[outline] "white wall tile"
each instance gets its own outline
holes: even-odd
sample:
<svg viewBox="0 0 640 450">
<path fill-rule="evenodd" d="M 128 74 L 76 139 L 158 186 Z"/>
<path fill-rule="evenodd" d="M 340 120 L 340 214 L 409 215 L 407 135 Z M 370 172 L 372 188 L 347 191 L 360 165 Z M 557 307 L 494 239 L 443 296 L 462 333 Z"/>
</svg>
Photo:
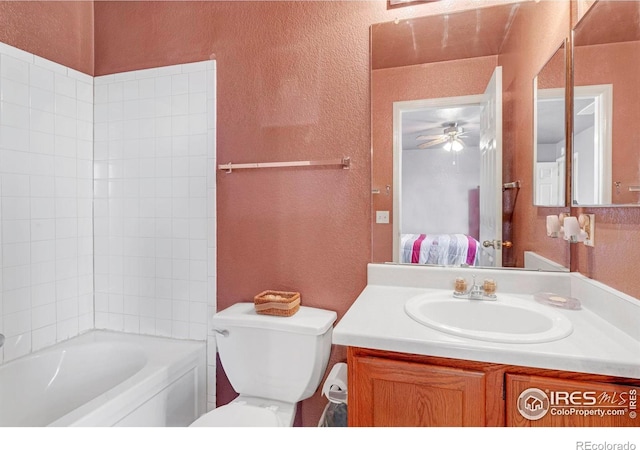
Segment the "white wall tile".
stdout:
<svg viewBox="0 0 640 450">
<path fill-rule="evenodd" d="M 68 72 L 68 68 L 62 65 L 52 61 L 48 60 L 34 54 L 34 62 L 35 66 L 44 68 L 49 71 L 65 75 L 66 78 Z"/>
<path fill-rule="evenodd" d="M 0 57 L 0 77 L 23 83 L 25 80 L 29 80 L 29 62 L 9 56 L 3 53 Z"/>
<path fill-rule="evenodd" d="M 93 142 L 93 78 L 69 69 L 61 65 L 1 44 L 0 49 L 0 162 L 0 212 L 3 219 L 1 225 L 2 271 L 0 319 L 8 328 L 13 340 L 3 355 L 4 361 L 47 346 L 93 327 L 93 257 L 92 252 Z M 78 135 L 86 140 L 79 144 Z M 79 291 L 83 294 L 81 308 Z"/>
<path fill-rule="evenodd" d="M 19 128 L 7 126 L 0 126 L 0 147 L 7 149 L 21 151 L 25 152 L 29 150 L 29 130 L 25 128 Z"/>
<path fill-rule="evenodd" d="M 2 87 L 0 94 L 0 100 L 3 102 L 8 102 L 27 107 L 29 104 L 29 86 L 24 83 L 25 79 L 20 82 L 14 81 L 10 79 L 3 79 L 0 83 Z"/>
<path fill-rule="evenodd" d="M 215 291 L 210 288 L 212 253 L 216 248 L 207 231 L 208 221 L 215 221 L 215 201 L 206 198 L 215 194 L 215 183 L 206 167 L 215 154 L 210 151 L 216 135 L 208 131 L 212 122 L 212 62 L 163 67 L 94 78 L 9 47 L 10 56 L 0 44 L 0 176 L 0 210 L 2 214 L 3 280 L 2 320 L 13 324 L 9 331 L 16 343 L 1 358 L 36 350 L 94 327 L 179 338 L 207 340 L 208 304 L 215 304 Z"/>
<path fill-rule="evenodd" d="M 53 324 L 48 326 L 33 330 L 32 335 L 32 351 L 36 351 L 43 348 L 56 344 L 56 326 Z"/>
<path fill-rule="evenodd" d="M 41 89 L 49 91 L 54 92 L 54 72 L 48 68 L 43 67 L 36 65 L 31 65 L 29 68 L 29 80 L 30 86 Z"/>
</svg>

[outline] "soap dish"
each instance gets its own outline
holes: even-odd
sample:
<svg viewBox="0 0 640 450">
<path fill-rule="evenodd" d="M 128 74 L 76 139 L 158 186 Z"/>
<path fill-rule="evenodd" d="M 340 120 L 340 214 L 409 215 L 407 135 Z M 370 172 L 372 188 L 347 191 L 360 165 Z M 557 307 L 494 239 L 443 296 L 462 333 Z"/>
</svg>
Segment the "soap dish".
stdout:
<svg viewBox="0 0 640 450">
<path fill-rule="evenodd" d="M 534 298 L 537 302 L 548 305 L 564 309 L 577 310 L 581 309 L 581 304 L 579 300 L 572 297 L 568 297 L 553 293 L 545 292 L 542 292 L 534 294 Z"/>
</svg>

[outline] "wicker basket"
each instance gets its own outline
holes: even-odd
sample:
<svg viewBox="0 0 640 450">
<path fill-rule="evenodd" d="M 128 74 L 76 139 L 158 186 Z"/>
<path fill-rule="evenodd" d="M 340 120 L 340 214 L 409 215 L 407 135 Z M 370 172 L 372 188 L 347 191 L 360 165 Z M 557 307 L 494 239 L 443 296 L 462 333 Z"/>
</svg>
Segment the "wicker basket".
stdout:
<svg viewBox="0 0 640 450">
<path fill-rule="evenodd" d="M 288 292 L 267 290 L 254 297 L 254 306 L 257 314 L 261 314 L 286 317 L 294 315 L 300 308 L 300 292 Z"/>
</svg>

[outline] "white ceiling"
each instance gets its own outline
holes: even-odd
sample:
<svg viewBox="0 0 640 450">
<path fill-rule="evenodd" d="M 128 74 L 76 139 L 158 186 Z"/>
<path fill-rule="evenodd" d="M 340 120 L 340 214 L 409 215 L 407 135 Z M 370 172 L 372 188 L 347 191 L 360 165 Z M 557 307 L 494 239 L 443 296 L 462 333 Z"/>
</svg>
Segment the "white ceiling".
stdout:
<svg viewBox="0 0 640 450">
<path fill-rule="evenodd" d="M 454 122 L 464 129 L 465 134 L 463 140 L 467 146 L 479 147 L 480 105 L 464 105 L 466 106 L 442 107 L 435 107 L 406 112 L 402 116 L 402 150 L 421 150 L 417 146 L 430 140 L 415 140 L 419 135 L 437 135 L 442 134 L 448 123 Z M 556 143 L 564 139 L 565 123 L 564 101 L 551 102 L 547 101 L 538 103 L 537 137 L 539 143 Z M 574 127 L 576 134 L 594 122 L 591 117 L 574 116 Z M 588 105 L 593 99 L 575 99 L 575 109 L 576 113 Z M 443 143 L 427 149 L 442 148 Z"/>
<path fill-rule="evenodd" d="M 458 126 L 463 128 L 465 133 L 462 139 L 466 146 L 479 147 L 480 105 L 464 105 L 466 106 L 443 107 L 427 108 L 403 113 L 402 118 L 402 146 L 403 150 L 416 150 L 425 151 L 417 146 L 431 140 L 416 140 L 416 137 L 422 135 L 437 135 L 442 134 L 448 123 L 456 122 Z M 445 143 L 427 148 L 432 149 L 441 148 Z"/>
</svg>

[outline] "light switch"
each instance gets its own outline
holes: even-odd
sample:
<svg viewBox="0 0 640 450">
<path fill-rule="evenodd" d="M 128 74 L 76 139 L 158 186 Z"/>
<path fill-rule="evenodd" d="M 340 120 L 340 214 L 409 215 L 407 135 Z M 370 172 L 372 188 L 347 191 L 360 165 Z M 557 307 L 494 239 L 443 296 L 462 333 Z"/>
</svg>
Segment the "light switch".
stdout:
<svg viewBox="0 0 640 450">
<path fill-rule="evenodd" d="M 388 224 L 389 222 L 389 211 L 376 211 L 376 223 L 380 224 L 384 223 Z"/>
</svg>

